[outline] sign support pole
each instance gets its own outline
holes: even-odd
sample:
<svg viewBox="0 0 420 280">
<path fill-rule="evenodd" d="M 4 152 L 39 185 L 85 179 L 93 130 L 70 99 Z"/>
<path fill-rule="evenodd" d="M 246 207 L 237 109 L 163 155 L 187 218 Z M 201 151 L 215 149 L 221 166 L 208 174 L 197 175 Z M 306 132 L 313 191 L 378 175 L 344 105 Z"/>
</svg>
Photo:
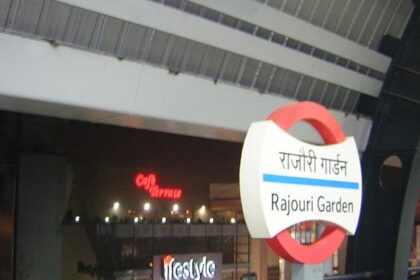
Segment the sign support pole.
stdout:
<svg viewBox="0 0 420 280">
<path fill-rule="evenodd" d="M 323 263 L 312 265 L 296 263 L 292 263 L 292 279 L 295 280 L 321 280 L 324 278 L 323 267 Z"/>
</svg>

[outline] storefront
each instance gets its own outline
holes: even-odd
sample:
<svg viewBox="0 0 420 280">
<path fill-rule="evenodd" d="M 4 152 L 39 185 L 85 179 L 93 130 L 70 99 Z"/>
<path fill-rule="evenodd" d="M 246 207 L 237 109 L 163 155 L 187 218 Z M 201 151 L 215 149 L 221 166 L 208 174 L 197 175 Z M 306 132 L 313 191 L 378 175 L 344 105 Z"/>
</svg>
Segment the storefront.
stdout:
<svg viewBox="0 0 420 280">
<path fill-rule="evenodd" d="M 47 269 L 53 263 L 56 270 L 50 271 L 63 279 L 146 279 L 151 279 L 154 267 L 153 260 L 157 255 L 205 255 L 218 254 L 217 270 L 224 279 L 235 279 L 251 271 L 251 241 L 240 209 L 238 185 L 238 166 L 241 149 L 241 144 L 116 127 L 10 113 L 4 113 L 20 123 L 10 123 L 14 137 L 20 134 L 20 140 L 12 139 L 9 152 L 13 151 L 18 163 L 19 175 L 14 177 L 18 184 L 18 211 L 16 233 L 17 252 L 15 262 L 20 279 L 30 273 L 35 273 L 34 267 Z M 7 118 L 3 118 L 3 125 L 7 125 Z"/>
<path fill-rule="evenodd" d="M 210 256 L 217 255 L 217 270 L 222 279 L 252 279 L 254 274 L 260 279 L 290 279 L 290 267 L 273 253 L 262 240 L 252 239 L 244 222 L 239 196 L 238 174 L 241 144 L 123 128 L 9 113 L 3 113 L 11 120 L 19 120 L 19 125 L 13 122 L 9 153 L 18 158 L 19 177 L 10 173 L 18 183 L 19 205 L 15 235 L 17 247 L 15 262 L 19 278 L 34 272 L 35 266 L 55 274 L 64 279 L 152 279 L 156 268 L 156 258 L 171 255 L 185 262 L 184 256 L 199 256 L 194 262 L 200 263 L 206 255 L 207 265 Z M 304 244 L 313 241 L 317 228 L 303 225 L 290 229 L 293 236 Z M 333 263 L 335 271 L 342 270 L 344 252 L 340 252 Z M 16 136 L 20 134 L 20 141 L 14 141 Z M 52 263 L 56 270 L 48 270 Z M 5 181 L 14 181 L 6 176 Z"/>
</svg>

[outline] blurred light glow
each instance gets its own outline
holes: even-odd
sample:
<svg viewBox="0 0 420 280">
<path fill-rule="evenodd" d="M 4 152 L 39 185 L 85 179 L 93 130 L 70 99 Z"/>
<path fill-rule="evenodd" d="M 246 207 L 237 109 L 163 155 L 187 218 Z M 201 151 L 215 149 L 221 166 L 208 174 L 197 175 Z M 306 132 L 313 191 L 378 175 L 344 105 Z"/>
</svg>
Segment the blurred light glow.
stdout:
<svg viewBox="0 0 420 280">
<path fill-rule="evenodd" d="M 210 218 L 209 221 L 209 223 L 213 224 L 214 222 L 214 218 Z"/>
<path fill-rule="evenodd" d="M 175 203 L 172 208 L 173 211 L 176 212 L 179 210 L 179 205 Z"/>
<path fill-rule="evenodd" d="M 162 219 L 161 220 L 163 224 L 166 223 L 166 219 L 167 221 L 166 217 L 162 217 Z"/>
<path fill-rule="evenodd" d="M 202 205 L 199 210 L 200 215 L 201 214 L 204 214 L 206 211 L 206 206 L 204 205 Z"/>
<path fill-rule="evenodd" d="M 187 225 L 188 224 L 191 223 L 191 218 L 189 216 L 186 220 Z"/>
<path fill-rule="evenodd" d="M 139 222 L 139 218 L 137 217 L 134 218 L 134 223 L 138 223 Z"/>
<path fill-rule="evenodd" d="M 144 206 L 143 207 L 145 211 L 149 211 L 151 208 L 151 204 L 148 202 L 144 203 Z"/>
<path fill-rule="evenodd" d="M 118 202 L 114 202 L 113 206 L 113 210 L 115 211 L 119 209 L 120 205 L 120 203 Z"/>
<path fill-rule="evenodd" d="M 235 224 L 236 223 L 236 219 L 235 218 L 231 218 L 230 221 L 231 224 Z"/>
<path fill-rule="evenodd" d="M 80 222 L 80 216 L 76 216 L 74 220 L 77 224 L 78 223 Z"/>
<path fill-rule="evenodd" d="M 105 223 L 109 223 L 110 221 L 110 219 L 107 215 L 105 218 Z"/>
</svg>

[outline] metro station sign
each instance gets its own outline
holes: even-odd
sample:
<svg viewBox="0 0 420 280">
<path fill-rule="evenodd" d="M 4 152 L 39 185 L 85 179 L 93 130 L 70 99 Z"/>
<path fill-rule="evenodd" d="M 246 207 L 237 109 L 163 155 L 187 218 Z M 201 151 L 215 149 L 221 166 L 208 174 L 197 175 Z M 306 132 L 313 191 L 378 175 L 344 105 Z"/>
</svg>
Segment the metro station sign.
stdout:
<svg viewBox="0 0 420 280">
<path fill-rule="evenodd" d="M 301 102 L 278 110 L 272 113 L 266 121 L 253 123 L 248 131 L 243 147 L 240 170 L 240 191 L 243 211 L 251 236 L 255 238 L 264 238 L 275 252 L 289 261 L 312 264 L 325 261 L 338 249 L 346 234 L 355 234 L 360 212 L 362 191 L 360 163 L 356 144 L 352 137 L 345 137 L 341 128 L 333 116 L 323 107 L 313 102 Z M 293 239 L 288 229 L 290 226 L 307 221 L 325 221 L 326 228 L 318 241 L 310 245 L 304 245 Z M 315 145 L 303 142 L 287 133 L 288 129 L 299 120 L 307 121 L 318 131 L 326 145 Z"/>
</svg>

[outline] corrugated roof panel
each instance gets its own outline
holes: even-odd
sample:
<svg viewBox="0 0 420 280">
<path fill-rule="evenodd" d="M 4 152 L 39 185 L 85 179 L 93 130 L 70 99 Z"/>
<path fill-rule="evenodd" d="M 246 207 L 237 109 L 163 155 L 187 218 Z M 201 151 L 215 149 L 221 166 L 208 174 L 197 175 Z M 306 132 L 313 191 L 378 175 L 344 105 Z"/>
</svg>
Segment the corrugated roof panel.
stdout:
<svg viewBox="0 0 420 280">
<path fill-rule="evenodd" d="M 63 40 L 71 12 L 72 8 L 66 5 L 61 5 L 63 4 L 53 1 L 45 1 L 49 4 L 48 9 L 47 15 L 45 19 L 41 24 L 39 30 L 39 35 L 47 37 L 47 38 Z"/>
<path fill-rule="evenodd" d="M 125 43 L 121 51 L 120 56 L 122 57 L 126 57 L 130 59 L 138 59 L 139 54 L 141 47 L 143 38 L 144 38 L 146 32 L 146 28 L 144 27 L 132 24 L 129 24 L 127 28 L 126 38 L 125 39 Z"/>
<path fill-rule="evenodd" d="M 280 94 L 301 100 L 315 100 L 334 108 L 350 111 L 360 94 L 330 84 L 261 62 L 191 41 L 162 32 L 83 10 L 50 0 L 40 0 L 22 1 L 14 0 L 15 5 L 19 3 L 13 18 L 14 26 L 11 30 L 32 34 L 85 48 L 89 48 L 114 55 L 118 57 L 146 61 L 178 71 L 184 71 L 214 79 L 219 79 L 273 94 Z M 360 38 L 360 42 L 376 47 L 383 33 L 389 28 L 389 33 L 400 33 L 412 8 L 410 0 L 403 0 L 400 5 L 395 0 L 377 1 L 376 7 L 373 1 L 362 2 L 358 0 L 346 1 L 319 0 L 313 1 L 262 0 L 260 2 L 281 8 L 329 29 L 349 35 L 354 39 Z M 290 38 L 286 40 L 284 36 L 270 31 L 185 1 L 175 0 L 168 2 L 164 3 L 184 8 L 190 12 L 239 29 L 249 34 L 254 34 L 258 37 L 284 45 L 346 67 L 371 76 L 376 76 L 375 72 L 326 52 L 307 45 Z M 10 7 L 10 1 L 0 1 L 0 24 L 5 24 Z M 394 14 L 393 8 L 397 9 Z"/>
<path fill-rule="evenodd" d="M 226 63 L 225 70 L 222 76 L 220 78 L 229 82 L 236 83 L 237 73 L 238 73 L 241 66 L 242 65 L 243 57 L 236 54 L 229 54 L 229 56 L 225 59 L 229 60 Z"/>
<path fill-rule="evenodd" d="M 398 38 L 401 38 L 407 22 L 412 11 L 413 7 L 413 5 L 410 0 L 402 0 L 402 2 L 395 16 L 389 29 L 388 34 Z"/>
<path fill-rule="evenodd" d="M 305 1 L 299 10 L 299 1 L 275 0 L 263 1 L 255 0 L 298 17 L 355 41 L 360 41 L 361 44 L 377 49 L 381 38 L 385 34 L 400 38 L 413 8 L 413 5 L 410 0 L 371 0 L 367 1 L 357 0 L 348 0 L 342 1 L 322 0 Z"/>
<path fill-rule="evenodd" d="M 294 98 L 295 98 L 300 101 L 303 100 L 305 100 L 308 95 L 310 89 L 312 84 L 312 83 L 316 80 L 312 78 L 307 76 L 301 76 L 300 79 L 300 83 L 299 88 L 297 88 L 294 94 Z"/>
<path fill-rule="evenodd" d="M 311 22 L 316 25 L 320 26 L 323 24 L 325 17 L 326 14 L 330 6 L 331 4 L 332 6 L 332 0 L 323 0 L 321 1 L 320 1 L 316 8 L 316 9 L 313 14 Z"/>
<path fill-rule="evenodd" d="M 142 37 L 140 48 L 138 56 L 138 60 L 149 61 L 150 51 L 151 53 L 151 48 L 154 38 L 156 31 L 152 29 L 148 28 L 147 27 Z"/>
<path fill-rule="evenodd" d="M 375 28 L 372 32 L 372 36 L 368 42 L 368 46 L 374 49 L 378 49 L 380 41 L 385 33 L 386 33 L 386 28 L 394 11 L 393 7 L 395 8 L 398 3 L 394 1 L 390 0 L 387 0 L 387 2 L 382 11 L 382 13 L 375 24 Z"/>
<path fill-rule="evenodd" d="M 11 2 L 11 0 L 3 0 L 5 1 L 0 1 L 0 27 L 4 27 L 6 25 L 7 17 L 9 13 Z"/>
<path fill-rule="evenodd" d="M 294 0 L 292 1 L 287 1 L 287 3 L 283 10 L 288 13 L 294 15 L 296 14 L 300 3 L 303 0 Z"/>
<path fill-rule="evenodd" d="M 261 38 L 267 40 L 270 38 L 271 34 L 272 33 L 268 30 L 263 28 L 257 28 L 255 34 L 256 36 Z"/>
<path fill-rule="evenodd" d="M 327 83 L 323 81 L 319 80 L 315 80 L 315 81 L 309 91 L 309 93 L 307 99 L 308 100 L 313 101 L 320 102 L 320 98 L 325 87 L 326 87 Z"/>
<path fill-rule="evenodd" d="M 234 18 L 234 17 L 227 15 L 223 15 L 221 22 L 224 25 L 234 28 L 236 28 L 239 20 Z"/>
<path fill-rule="evenodd" d="M 186 39 L 177 37 L 174 41 L 170 56 L 169 56 L 168 60 L 168 64 L 167 64 L 170 69 L 178 71 L 181 70 L 183 59 L 185 55 L 185 53 L 189 43 Z"/>
<path fill-rule="evenodd" d="M 311 15 L 313 10 L 316 9 L 317 3 L 320 0 L 315 0 L 317 1 L 304 1 L 301 9 L 299 15 L 299 17 L 305 20 L 309 20 L 309 19 Z"/>
<path fill-rule="evenodd" d="M 214 49 L 214 48 L 209 46 L 205 46 L 205 53 L 203 58 L 202 61 L 199 72 L 199 75 L 206 75 L 208 66 L 211 58 L 212 53 Z"/>
<path fill-rule="evenodd" d="M 273 74 L 273 78 L 270 85 L 268 89 L 268 92 L 274 94 L 278 94 L 280 93 L 280 89 L 283 81 L 284 73 L 287 70 L 277 67 L 276 66 L 276 70 Z"/>
<path fill-rule="evenodd" d="M 285 45 L 290 48 L 295 49 L 297 49 L 299 45 L 299 42 L 298 41 L 291 38 L 287 38 L 286 40 L 286 44 Z"/>
<path fill-rule="evenodd" d="M 353 41 L 358 42 L 358 39 L 361 34 L 363 34 L 368 18 L 369 20 L 375 8 L 375 1 L 363 1 L 362 4 L 361 8 L 355 16 L 355 20 L 353 21 L 349 27 L 348 35 L 346 37 Z"/>
<path fill-rule="evenodd" d="M 202 13 L 204 13 L 206 9 L 204 7 L 200 7 L 200 6 L 196 4 L 191 2 L 187 2 L 185 8 L 186 11 L 193 14 L 198 15 L 205 15 Z"/>
<path fill-rule="evenodd" d="M 236 83 L 240 84 L 243 86 L 247 87 L 251 87 L 251 86 L 259 65 L 259 61 L 252 59 L 247 59 L 241 60 L 243 61 L 236 79 Z"/>
<path fill-rule="evenodd" d="M 331 103 L 336 92 L 338 91 L 339 87 L 339 86 L 331 84 L 327 84 L 327 87 L 323 90 L 325 90 L 321 96 L 320 102 L 325 106 L 329 107 Z"/>
<path fill-rule="evenodd" d="M 117 48 L 117 44 L 119 39 L 122 34 L 123 21 L 118 19 L 108 17 L 104 25 L 102 34 L 101 39 L 99 43 L 99 49 L 102 51 L 109 53 L 114 53 Z M 123 39 L 122 36 L 121 39 Z"/>
<path fill-rule="evenodd" d="M 164 4 L 172 7 L 176 7 L 177 8 L 181 6 L 181 0 L 166 0 L 162 2 L 166 3 Z M 163 1 L 154 0 L 153 1 L 157 2 L 161 2 Z"/>
<path fill-rule="evenodd" d="M 301 74 L 289 71 L 288 70 L 287 77 L 286 79 L 285 77 L 284 86 L 282 89 L 281 94 L 286 95 L 284 96 L 292 97 L 298 84 L 299 80 L 299 78 Z"/>
<path fill-rule="evenodd" d="M 33 0 L 31 1 L 20 1 L 15 3 L 18 5 L 18 14 L 14 21 L 13 28 L 21 32 L 26 33 L 35 33 L 40 16 L 43 5 L 44 0 Z"/>
<path fill-rule="evenodd" d="M 169 34 L 166 41 L 166 44 L 162 59 L 162 64 L 168 66 L 169 64 L 170 57 L 171 57 L 173 52 L 174 46 L 176 42 L 176 36 L 172 34 Z"/>
<path fill-rule="evenodd" d="M 99 16 L 95 13 L 89 11 L 78 9 L 77 11 L 72 13 L 69 19 L 66 31 L 66 40 L 72 43 L 77 45 L 93 47 L 96 43 L 92 35 L 96 28 L 100 37 L 100 30 L 102 27 L 103 22 L 99 21 Z"/>
<path fill-rule="evenodd" d="M 264 2 L 271 6 L 280 10 L 282 10 L 283 6 L 283 4 L 285 4 L 289 1 L 287 0 L 268 0 Z"/>
<path fill-rule="evenodd" d="M 331 105 L 332 108 L 341 108 L 345 107 L 345 102 L 348 97 L 349 93 L 349 90 L 346 89 L 346 90 L 341 93 L 343 94 L 336 94 L 333 101 Z"/>
<path fill-rule="evenodd" d="M 337 100 L 340 100 L 341 97 L 346 95 L 348 89 L 342 87 L 338 87 L 338 88 L 334 93 L 332 97 L 332 98 L 328 104 L 326 104 L 328 108 L 340 108 L 341 103 L 336 103 Z M 338 105 L 337 106 L 337 107 L 334 106 Z"/>
<path fill-rule="evenodd" d="M 273 74 L 271 74 L 274 68 L 274 66 L 263 63 L 259 69 L 259 72 L 257 78 L 255 79 L 253 87 L 257 89 L 260 93 L 262 93 L 266 92 L 269 86 L 270 80 L 270 76 Z"/>
<path fill-rule="evenodd" d="M 203 14 L 204 18 L 205 18 L 215 22 L 219 22 L 220 18 L 220 13 L 217 13 L 219 12 L 213 10 L 205 9 L 204 16 Z"/>
<path fill-rule="evenodd" d="M 212 79 L 217 79 L 219 78 L 220 70 L 222 66 L 225 59 L 226 51 L 225 51 L 218 49 L 212 48 L 210 53 L 209 56 L 208 62 L 205 73 L 202 73 L 205 75 L 214 78 Z"/>
<path fill-rule="evenodd" d="M 163 64 L 165 55 L 169 46 L 172 44 L 171 42 L 173 39 L 172 35 L 158 31 L 155 31 L 155 36 L 154 34 L 153 40 L 150 47 L 150 53 L 149 57 L 147 61 L 151 63 L 158 64 L 158 65 Z"/>
<path fill-rule="evenodd" d="M 385 10 L 385 5 L 389 2 L 387 1 L 375 1 L 374 6 L 375 4 L 375 8 L 372 11 L 370 17 L 366 19 L 365 24 L 364 31 L 359 34 L 358 38 L 358 42 L 363 45 L 368 46 L 370 46 L 369 42 L 374 35 L 373 32 L 377 30 L 377 24 L 378 26 L 380 20 L 383 15 Z"/>
<path fill-rule="evenodd" d="M 355 91 L 350 91 L 348 98 L 346 102 L 346 107 L 342 109 L 344 110 L 342 111 L 349 112 L 354 112 L 355 109 L 357 104 L 360 97 L 360 93 L 359 93 Z"/>
<path fill-rule="evenodd" d="M 274 34 L 273 38 L 272 36 L 272 41 L 278 44 L 283 45 L 285 44 L 286 38 L 284 35 L 278 34 Z"/>
<path fill-rule="evenodd" d="M 254 25 L 247 22 L 240 21 L 240 25 L 239 28 L 240 30 L 249 34 L 253 34 L 257 31 Z"/>
<path fill-rule="evenodd" d="M 330 5 L 330 10 L 328 16 L 324 18 L 324 28 L 328 29 L 329 30 L 336 30 L 338 24 L 339 24 L 341 16 L 345 11 L 346 9 L 346 3 L 349 1 L 333 1 L 331 7 Z"/>
<path fill-rule="evenodd" d="M 189 56 L 190 57 L 189 62 L 187 69 L 188 72 L 195 73 L 199 74 L 201 72 L 203 60 L 205 56 L 207 48 L 207 46 L 203 44 L 194 42 L 193 47 Z"/>
</svg>

